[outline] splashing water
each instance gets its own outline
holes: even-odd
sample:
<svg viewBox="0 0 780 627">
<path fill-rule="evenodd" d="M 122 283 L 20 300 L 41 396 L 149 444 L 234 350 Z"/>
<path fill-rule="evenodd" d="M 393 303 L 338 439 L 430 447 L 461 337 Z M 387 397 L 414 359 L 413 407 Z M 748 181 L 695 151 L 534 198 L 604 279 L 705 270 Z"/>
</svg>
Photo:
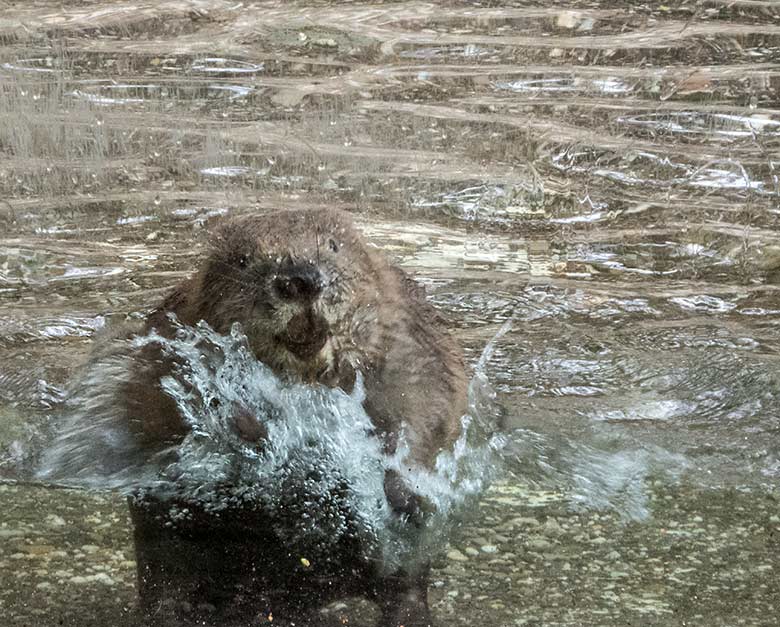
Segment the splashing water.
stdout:
<svg viewBox="0 0 780 627">
<path fill-rule="evenodd" d="M 526 429 L 516 429 L 507 438 L 507 445 L 502 452 L 507 472 L 515 477 L 518 482 L 538 488 L 564 491 L 572 509 L 579 511 L 591 509 L 612 510 L 624 521 L 643 521 L 651 514 L 648 502 L 647 480 L 653 477 L 663 477 L 669 484 L 678 481 L 688 466 L 684 457 L 653 445 L 634 446 L 619 441 L 617 451 L 609 450 L 608 442 L 576 442 L 560 436 L 553 436 Z"/>
<path fill-rule="evenodd" d="M 658 446 L 616 439 L 614 434 L 607 433 L 605 437 L 593 436 L 589 441 L 569 439 L 562 435 L 545 433 L 525 428 L 518 428 L 500 437 L 494 436 L 497 445 L 492 459 L 480 460 L 485 463 L 500 464 L 502 477 L 511 476 L 514 483 L 564 492 L 573 510 L 612 509 L 625 521 L 642 521 L 650 515 L 646 482 L 650 477 L 659 476 L 670 482 L 677 482 L 688 467 L 685 457 L 670 452 Z M 475 369 L 470 395 L 472 412 L 478 416 L 484 416 L 496 411 L 495 395 L 484 372 L 501 338 L 512 329 L 518 317 L 516 311 L 504 322 L 499 330 L 483 350 Z"/>
<path fill-rule="evenodd" d="M 166 481 L 152 489 L 164 494 L 176 486 L 176 492 L 216 510 L 232 506 L 231 498 L 211 500 L 222 485 L 229 484 L 236 499 L 262 503 L 268 512 L 285 512 L 274 531 L 290 544 L 335 541 L 346 534 L 358 534 L 364 546 L 373 547 L 381 563 L 391 568 L 402 562 L 408 567 L 421 546 L 440 536 L 456 512 L 462 509 L 487 487 L 491 474 L 475 474 L 475 456 L 487 457 L 497 444 L 490 439 L 477 450 L 467 445 L 464 436 L 452 452 L 439 455 L 434 473 L 403 463 L 409 449 L 402 443 L 394 455 L 387 455 L 362 404 L 364 395 L 360 376 L 352 394 L 320 385 L 309 385 L 282 380 L 253 356 L 239 325 L 235 325 L 228 336 L 220 336 L 202 322 L 195 328 L 180 327 L 174 341 L 153 334 L 135 341 L 137 348 L 155 342 L 180 363 L 177 375 L 163 379 L 163 388 L 176 402 L 192 430 L 177 450 L 179 459 L 162 470 Z M 432 504 L 432 514 L 422 530 L 391 513 L 384 492 L 385 471 L 394 469 L 414 491 Z M 259 449 L 238 437 L 232 424 L 235 406 L 243 407 L 263 423 L 268 435 Z M 468 434 L 471 418 L 465 417 L 463 434 Z"/>
<path fill-rule="evenodd" d="M 396 453 L 388 456 L 362 404 L 364 393 L 360 376 L 352 394 L 320 385 L 302 384 L 281 379 L 254 357 L 239 324 L 222 336 L 202 322 L 191 328 L 174 322 L 178 332 L 173 340 L 156 334 L 119 341 L 117 351 L 95 362 L 68 402 L 71 412 L 54 444 L 45 452 L 39 477 L 71 485 L 117 489 L 128 494 L 142 493 L 196 502 L 207 510 L 218 511 L 246 502 L 258 503 L 269 512 L 285 512 L 274 531 L 284 541 L 292 544 L 334 542 L 354 533 L 384 567 L 410 566 L 427 553 L 422 547 L 441 543 L 459 513 L 464 513 L 495 477 L 490 461 L 504 441 L 488 425 L 490 393 L 482 377 L 475 377 L 470 390 L 472 412 L 463 418 L 463 434 L 452 452 L 441 452 L 432 471 L 403 463 L 408 451 L 402 433 Z M 173 375 L 162 379 L 162 388 L 174 399 L 190 430 L 181 443 L 161 451 L 145 451 L 127 426 L 129 422 L 115 399 L 116 386 L 127 379 L 133 351 L 155 343 L 176 363 Z M 424 526 L 417 525 L 391 511 L 384 493 L 385 472 L 393 469 L 428 505 Z M 241 439 L 234 424 L 236 407 L 255 417 L 268 433 L 261 445 Z"/>
<path fill-rule="evenodd" d="M 351 394 L 324 386 L 298 383 L 282 379 L 255 358 L 238 323 L 224 336 L 202 322 L 191 328 L 172 320 L 177 332 L 172 340 L 154 333 L 117 341 L 91 364 L 68 400 L 68 414 L 58 435 L 44 453 L 38 477 L 65 484 L 189 501 L 215 513 L 250 501 L 267 511 L 285 513 L 273 518 L 277 537 L 291 546 L 325 546 L 345 537 L 358 539 L 371 558 L 387 568 L 411 567 L 443 547 L 453 526 L 473 509 L 479 497 L 496 478 L 508 472 L 522 483 L 568 490 L 574 507 L 615 508 L 624 518 L 641 519 L 648 515 L 644 479 L 663 462 L 666 468 L 678 467 L 679 460 L 647 451 L 608 452 L 521 428 L 505 435 L 496 430 L 497 400 L 484 371 L 498 341 L 511 328 L 514 318 L 509 318 L 483 351 L 469 388 L 469 413 L 462 418 L 462 434 L 452 450 L 439 453 L 433 471 L 404 464 L 408 451 L 402 431 L 396 453 L 387 455 L 363 406 L 364 392 L 360 375 Z M 176 363 L 173 374 L 162 379 L 162 387 L 175 401 L 190 430 L 181 443 L 158 451 L 141 445 L 116 397 L 117 387 L 127 380 L 134 352 L 155 343 Z M 423 526 L 392 512 L 384 493 L 385 472 L 394 471 L 427 504 Z M 261 444 L 242 439 L 235 425 L 237 408 L 258 419 L 267 433 Z"/>
</svg>

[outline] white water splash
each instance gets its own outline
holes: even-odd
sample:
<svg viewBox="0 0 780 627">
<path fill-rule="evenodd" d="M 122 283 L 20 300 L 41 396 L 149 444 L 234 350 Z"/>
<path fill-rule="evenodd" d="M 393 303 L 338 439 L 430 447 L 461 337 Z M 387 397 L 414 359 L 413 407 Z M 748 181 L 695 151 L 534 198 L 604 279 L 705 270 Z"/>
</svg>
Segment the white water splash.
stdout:
<svg viewBox="0 0 780 627">
<path fill-rule="evenodd" d="M 47 450 L 38 477 L 70 485 L 118 489 L 130 495 L 140 490 L 156 496 L 196 502 L 207 510 L 218 511 L 248 500 L 272 512 L 285 512 L 274 532 L 288 543 L 337 541 L 346 534 L 358 534 L 362 543 L 385 568 L 412 567 L 445 541 L 451 526 L 474 502 L 496 475 L 493 458 L 503 442 L 482 417 L 495 415 L 491 393 L 482 374 L 477 375 L 471 385 L 471 414 L 463 418 L 463 434 L 452 451 L 439 454 L 434 470 L 408 467 L 403 433 L 396 453 L 388 456 L 363 405 L 363 391 L 360 376 L 352 394 L 320 385 L 303 384 L 281 379 L 254 357 L 238 324 L 226 335 L 219 335 L 203 322 L 194 327 L 178 326 L 174 340 L 154 334 L 119 343 L 117 352 L 95 363 L 69 402 L 72 412 L 55 442 Z M 128 416 L 117 405 L 116 388 L 127 379 L 133 351 L 155 343 L 177 363 L 174 374 L 163 379 L 162 387 L 174 400 L 191 430 L 177 446 L 156 451 L 145 450 L 130 429 Z M 422 526 L 392 512 L 384 493 L 385 473 L 390 469 L 399 474 L 406 485 L 427 503 Z M 242 439 L 235 426 L 236 407 L 256 418 L 268 433 L 260 445 Z"/>
</svg>

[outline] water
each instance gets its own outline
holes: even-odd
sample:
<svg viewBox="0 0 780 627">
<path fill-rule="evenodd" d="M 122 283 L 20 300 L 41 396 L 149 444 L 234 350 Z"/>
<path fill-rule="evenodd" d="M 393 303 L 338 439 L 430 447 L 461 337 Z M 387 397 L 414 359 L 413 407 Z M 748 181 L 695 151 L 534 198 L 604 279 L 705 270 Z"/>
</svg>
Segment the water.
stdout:
<svg viewBox="0 0 780 627">
<path fill-rule="evenodd" d="M 175 320 L 176 338 L 171 340 L 155 334 L 116 341 L 117 346 L 83 370 L 56 419 L 53 437 L 43 439 L 45 448 L 37 461 L 35 478 L 48 483 L 100 490 L 115 490 L 128 496 L 140 494 L 199 503 L 209 512 L 220 512 L 243 502 L 260 503 L 267 511 L 284 512 L 273 531 L 295 553 L 310 554 L 298 547 L 314 544 L 325 553 L 344 536 L 358 536 L 386 575 L 402 568 L 413 570 L 440 546 L 455 521 L 462 520 L 496 475 L 500 466 L 498 455 L 506 440 L 493 426 L 496 408 L 480 367 L 470 388 L 470 412 L 463 417 L 463 431 L 453 450 L 440 453 L 433 469 L 411 468 L 405 462 L 410 450 L 402 435 L 396 453 L 387 454 L 363 405 L 366 396 L 360 374 L 353 392 L 281 380 L 255 357 L 238 322 L 227 336 L 219 335 L 203 321 L 195 328 L 182 325 Z M 176 371 L 162 380 L 162 387 L 175 401 L 191 431 L 180 444 L 154 451 L 141 446 L 116 401 L 117 383 L 127 381 L 131 354 L 148 345 L 161 345 L 165 354 L 178 361 Z M 421 530 L 393 514 L 385 496 L 384 484 L 387 471 L 396 472 L 407 485 L 414 485 L 430 511 Z M 237 434 L 234 422 L 237 407 L 258 419 L 267 436 L 261 448 Z"/>
<path fill-rule="evenodd" d="M 8 8 L 0 23 L 0 440 L 3 476 L 30 476 L 25 461 L 38 436 L 56 421 L 63 392 L 97 331 L 142 315 L 198 264 L 207 228 L 221 215 L 255 208 L 337 206 L 353 212 L 362 231 L 425 284 L 431 300 L 448 316 L 472 366 L 508 319 L 513 321 L 484 364 L 510 438 L 502 456 L 510 468 L 453 537 L 433 576 L 432 607 L 442 623 L 460 625 L 772 625 L 779 605 L 777 480 L 780 472 L 777 279 L 780 266 L 778 161 L 780 65 L 780 14 L 773 2 L 672 4 L 437 5 L 416 2 L 341 6 L 311 3 L 251 7 L 233 3 L 180 3 Z M 123 500 L 113 492 L 77 492 L 22 484 L 0 486 L 0 606 L 8 624 L 134 624 L 132 555 Z M 370 608 L 350 609 L 351 624 L 361 624 Z"/>
</svg>

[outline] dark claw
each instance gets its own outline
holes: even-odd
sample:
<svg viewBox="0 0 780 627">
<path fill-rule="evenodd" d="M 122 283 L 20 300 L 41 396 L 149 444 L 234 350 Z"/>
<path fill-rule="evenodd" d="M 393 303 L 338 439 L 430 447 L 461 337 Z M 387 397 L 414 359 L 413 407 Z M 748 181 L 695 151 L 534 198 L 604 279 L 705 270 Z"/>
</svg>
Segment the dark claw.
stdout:
<svg viewBox="0 0 780 627">
<path fill-rule="evenodd" d="M 433 506 L 425 499 L 419 495 L 415 494 L 395 470 L 386 470 L 384 480 L 384 490 L 389 505 L 393 512 L 401 516 L 408 517 L 409 521 L 418 526 L 422 525 L 425 514 L 429 513 L 433 510 Z"/>
</svg>

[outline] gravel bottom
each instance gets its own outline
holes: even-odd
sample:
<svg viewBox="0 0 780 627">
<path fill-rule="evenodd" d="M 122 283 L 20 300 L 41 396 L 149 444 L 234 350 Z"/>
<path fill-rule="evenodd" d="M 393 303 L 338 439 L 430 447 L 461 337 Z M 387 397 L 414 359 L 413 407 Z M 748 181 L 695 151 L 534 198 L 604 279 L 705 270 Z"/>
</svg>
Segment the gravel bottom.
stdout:
<svg viewBox="0 0 780 627">
<path fill-rule="evenodd" d="M 435 565 L 430 592 L 431 606 L 440 625 L 493 627 L 603 625 L 776 626 L 780 608 L 780 492 L 704 491 L 653 486 L 651 519 L 627 524 L 607 512 L 571 512 L 561 495 L 504 485 L 490 491 L 471 524 L 464 524 Z M 7 484 L 0 486 L 0 613 L 4 627 L 137 626 L 134 561 L 129 522 L 124 499 L 119 496 Z M 333 623 L 368 627 L 376 613 L 366 603 L 350 602 L 333 604 L 326 611 Z"/>
</svg>

